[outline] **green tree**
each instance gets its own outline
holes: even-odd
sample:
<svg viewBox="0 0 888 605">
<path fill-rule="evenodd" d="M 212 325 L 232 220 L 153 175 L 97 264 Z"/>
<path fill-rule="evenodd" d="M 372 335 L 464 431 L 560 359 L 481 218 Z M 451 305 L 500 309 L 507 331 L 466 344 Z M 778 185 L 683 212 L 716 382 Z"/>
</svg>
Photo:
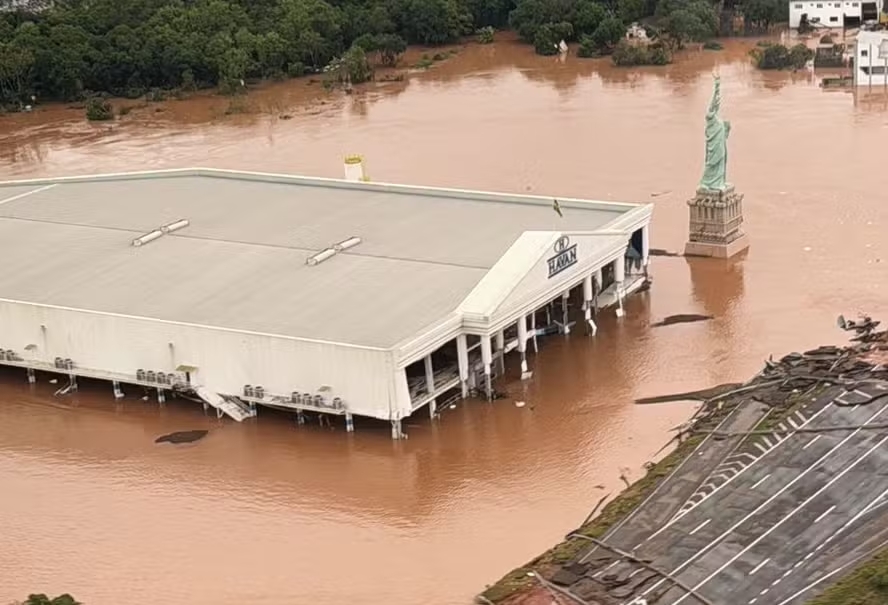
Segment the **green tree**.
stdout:
<svg viewBox="0 0 888 605">
<path fill-rule="evenodd" d="M 596 45 L 603 50 L 612 50 L 616 45 L 626 35 L 626 27 L 620 19 L 612 15 L 608 15 L 599 25 L 593 33 L 592 38 Z"/>
<path fill-rule="evenodd" d="M 22 605 L 83 605 L 78 602 L 69 594 L 64 594 L 51 599 L 46 594 L 30 594 Z"/>
<path fill-rule="evenodd" d="M 741 6 L 741 8 L 745 21 L 763 29 L 768 29 L 771 24 L 787 20 L 788 18 L 788 3 L 777 0 L 744 0 Z"/>
<path fill-rule="evenodd" d="M 668 36 L 672 45 L 676 48 L 682 48 L 686 42 L 702 42 L 716 35 L 718 27 L 718 19 L 714 7 L 706 0 L 691 0 L 687 1 L 679 0 L 679 2 L 668 2 L 677 5 L 675 9 L 668 13 L 665 19 L 664 33 Z"/>
<path fill-rule="evenodd" d="M 0 43 L 0 105 L 8 103 L 24 103 L 29 93 L 28 87 L 31 77 L 31 71 L 34 65 L 34 55 L 28 50 L 19 48 L 7 43 Z"/>
<path fill-rule="evenodd" d="M 647 15 L 647 2 L 644 0 L 616 0 L 616 10 L 617 14 L 624 23 L 628 25 L 641 19 Z"/>
<path fill-rule="evenodd" d="M 576 16 L 576 0 L 519 0 L 515 9 L 509 14 L 509 23 L 512 29 L 516 30 L 520 37 L 526 42 L 535 43 L 537 32 L 543 25 L 565 22 L 573 23 Z"/>
<path fill-rule="evenodd" d="M 471 31 L 471 16 L 454 0 L 397 0 L 397 12 L 393 12 L 407 41 L 413 43 L 437 45 L 451 42 L 457 39 L 462 35 Z"/>
<path fill-rule="evenodd" d="M 576 36 L 580 37 L 593 34 L 604 20 L 608 17 L 608 12 L 602 4 L 588 0 L 580 0 L 577 5 L 573 15 L 572 23 Z"/>
</svg>

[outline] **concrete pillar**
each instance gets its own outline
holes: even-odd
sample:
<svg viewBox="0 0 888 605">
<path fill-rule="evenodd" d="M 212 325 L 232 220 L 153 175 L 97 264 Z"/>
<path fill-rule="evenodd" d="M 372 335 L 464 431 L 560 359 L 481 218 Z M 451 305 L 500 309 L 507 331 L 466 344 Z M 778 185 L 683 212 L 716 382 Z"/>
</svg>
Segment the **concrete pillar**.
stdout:
<svg viewBox="0 0 888 605">
<path fill-rule="evenodd" d="M 157 392 L 157 399 L 158 403 L 162 404 L 165 403 L 165 394 L 164 389 L 158 387 Z"/>
<path fill-rule="evenodd" d="M 468 358 L 468 351 L 467 338 L 465 334 L 461 334 L 457 336 L 457 341 L 458 363 L 462 397 L 464 400 L 468 395 L 468 379 L 469 375 Z"/>
<path fill-rule="evenodd" d="M 491 337 L 488 335 L 481 335 L 481 347 L 482 361 L 484 366 L 485 382 L 485 390 L 488 400 L 492 400 L 492 379 L 491 372 L 492 358 Z"/>
<path fill-rule="evenodd" d="M 522 315 L 517 321 L 518 341 L 518 348 L 521 358 L 521 369 L 522 373 L 527 372 L 526 351 L 527 333 L 526 316 Z"/>
<path fill-rule="evenodd" d="M 642 258 L 642 263 L 643 267 L 647 267 L 649 263 L 650 249 L 650 238 L 649 231 L 650 233 L 649 225 L 645 224 L 642 228 L 642 248 L 641 252 Z"/>
<path fill-rule="evenodd" d="M 434 399 L 429 402 L 429 408 L 430 418 L 435 421 L 437 414 L 437 404 L 435 399 Z"/>
<path fill-rule="evenodd" d="M 623 290 L 625 279 L 625 255 L 620 255 L 615 261 L 615 271 L 616 291 L 618 302 L 618 308 L 616 312 L 617 317 L 623 317 L 624 313 L 622 297 L 623 297 Z"/>
<path fill-rule="evenodd" d="M 570 290 L 566 290 L 562 295 L 561 303 L 562 305 L 562 309 L 563 331 L 564 335 L 569 335 L 570 331 L 568 309 L 569 298 L 570 294 Z"/>
<path fill-rule="evenodd" d="M 345 416 L 345 421 L 346 431 L 350 433 L 354 431 L 354 422 L 352 414 L 346 411 Z"/>
<path fill-rule="evenodd" d="M 117 381 L 112 381 L 112 385 L 114 397 L 116 400 L 123 399 L 124 395 L 120 387 L 120 383 Z"/>
<path fill-rule="evenodd" d="M 27 368 L 26 373 L 27 373 L 27 377 L 29 384 L 32 384 L 36 383 L 36 379 L 35 372 L 33 368 Z"/>
<path fill-rule="evenodd" d="M 304 425 L 306 420 L 305 421 L 305 416 L 303 410 L 300 409 L 296 411 L 296 419 L 297 425 Z"/>
<path fill-rule="evenodd" d="M 505 369 L 504 364 L 505 366 L 505 338 L 504 331 L 500 330 L 495 337 L 495 343 L 496 349 L 499 353 L 498 361 L 499 367 L 499 373 L 500 375 L 504 374 Z"/>
<path fill-rule="evenodd" d="M 395 420 L 391 420 L 392 430 L 391 435 L 393 440 L 398 440 L 403 437 L 402 428 L 402 424 L 400 419 Z"/>
<path fill-rule="evenodd" d="M 77 380 L 76 375 L 70 373 L 69 378 L 69 392 L 74 392 L 78 390 Z"/>
<path fill-rule="evenodd" d="M 431 354 L 429 354 L 424 358 L 424 362 L 426 383 L 426 388 L 430 396 L 435 390 L 434 371 Z"/>
<path fill-rule="evenodd" d="M 534 352 L 538 354 L 538 347 L 536 329 L 536 311 L 531 314 L 531 324 L 530 329 L 531 329 Z"/>
<path fill-rule="evenodd" d="M 597 332 L 597 326 L 592 318 L 592 309 L 594 304 L 593 299 L 593 276 L 590 274 L 584 278 L 583 287 L 584 311 L 584 318 L 587 324 L 589 332 L 594 336 Z"/>
</svg>

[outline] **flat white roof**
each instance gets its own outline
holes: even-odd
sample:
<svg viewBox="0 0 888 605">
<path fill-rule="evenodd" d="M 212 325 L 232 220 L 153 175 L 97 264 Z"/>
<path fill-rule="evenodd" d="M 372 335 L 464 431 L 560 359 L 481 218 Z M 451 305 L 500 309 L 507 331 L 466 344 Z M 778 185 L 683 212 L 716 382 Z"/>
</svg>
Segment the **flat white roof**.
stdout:
<svg viewBox="0 0 888 605">
<path fill-rule="evenodd" d="M 0 295 L 3 299 L 376 348 L 387 349 L 451 314 L 525 231 L 601 231 L 637 205 L 560 199 L 564 219 L 553 211 L 551 198 L 494 194 L 201 169 L 146 173 L 0 183 L 0 251 L 5 269 L 0 274 Z M 189 226 L 138 247 L 131 245 L 135 238 L 181 218 L 190 221 Z M 312 267 L 305 259 L 354 235 L 363 241 Z"/>
</svg>

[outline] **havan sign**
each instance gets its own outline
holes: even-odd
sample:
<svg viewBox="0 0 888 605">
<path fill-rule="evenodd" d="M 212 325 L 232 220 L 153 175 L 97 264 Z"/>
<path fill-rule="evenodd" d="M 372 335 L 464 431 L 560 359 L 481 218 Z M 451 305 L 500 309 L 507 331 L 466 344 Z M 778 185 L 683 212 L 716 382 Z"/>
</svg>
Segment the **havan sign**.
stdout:
<svg viewBox="0 0 888 605">
<path fill-rule="evenodd" d="M 547 260 L 548 268 L 548 278 L 552 278 L 577 263 L 577 244 L 570 244 L 570 238 L 566 236 L 562 236 L 556 242 L 553 248 L 555 255 Z"/>
</svg>

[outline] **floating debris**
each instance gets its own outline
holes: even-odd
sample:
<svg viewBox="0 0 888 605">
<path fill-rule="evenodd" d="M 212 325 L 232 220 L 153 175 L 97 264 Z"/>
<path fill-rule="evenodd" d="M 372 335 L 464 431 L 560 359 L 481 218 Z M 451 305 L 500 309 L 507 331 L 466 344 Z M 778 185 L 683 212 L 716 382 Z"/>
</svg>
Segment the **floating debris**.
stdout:
<svg viewBox="0 0 888 605">
<path fill-rule="evenodd" d="M 162 443 L 167 442 L 175 444 L 190 443 L 197 441 L 203 438 L 208 434 L 208 430 L 192 430 L 188 431 L 180 431 L 167 434 L 159 437 L 155 439 L 155 443 Z"/>
<path fill-rule="evenodd" d="M 650 248 L 649 251 L 649 255 L 652 256 L 677 257 L 684 256 L 679 253 L 657 248 Z"/>
<path fill-rule="evenodd" d="M 688 323 L 702 321 L 707 321 L 713 319 L 713 316 L 709 315 L 691 314 L 678 314 L 669 316 L 658 322 L 651 324 L 651 327 L 659 327 L 677 324 L 680 323 Z"/>
</svg>

